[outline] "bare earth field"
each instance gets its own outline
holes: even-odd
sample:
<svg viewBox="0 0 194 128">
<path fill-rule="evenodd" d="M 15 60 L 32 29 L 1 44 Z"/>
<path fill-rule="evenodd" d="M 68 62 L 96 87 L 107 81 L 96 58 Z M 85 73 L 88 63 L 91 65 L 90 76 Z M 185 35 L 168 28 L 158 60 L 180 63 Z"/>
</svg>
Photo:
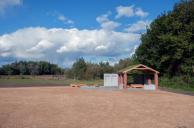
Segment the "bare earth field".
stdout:
<svg viewBox="0 0 194 128">
<path fill-rule="evenodd" d="M 162 91 L 151 92 L 147 91 L 118 91 L 96 90 L 83 90 L 75 88 L 65 87 L 23 87 L 19 88 L 0 88 L 0 128 L 194 128 L 194 96 L 185 95 Z"/>
</svg>

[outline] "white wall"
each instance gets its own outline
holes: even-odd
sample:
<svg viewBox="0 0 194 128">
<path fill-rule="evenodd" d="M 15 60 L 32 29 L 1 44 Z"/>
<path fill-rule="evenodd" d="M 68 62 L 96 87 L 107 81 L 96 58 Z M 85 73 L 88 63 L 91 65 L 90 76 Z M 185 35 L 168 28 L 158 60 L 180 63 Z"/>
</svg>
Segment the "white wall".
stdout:
<svg viewBox="0 0 194 128">
<path fill-rule="evenodd" d="M 118 87 L 118 74 L 104 74 L 104 86 L 109 87 Z"/>
</svg>

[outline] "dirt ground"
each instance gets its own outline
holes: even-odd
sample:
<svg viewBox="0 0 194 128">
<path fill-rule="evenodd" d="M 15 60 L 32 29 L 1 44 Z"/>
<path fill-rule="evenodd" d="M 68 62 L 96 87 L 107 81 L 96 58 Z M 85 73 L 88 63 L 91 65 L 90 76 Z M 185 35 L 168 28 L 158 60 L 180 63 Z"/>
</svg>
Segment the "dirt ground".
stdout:
<svg viewBox="0 0 194 128">
<path fill-rule="evenodd" d="M 185 95 L 162 91 L 151 92 L 147 91 L 118 91 L 96 90 L 84 90 L 66 87 L 22 87 L 20 88 L 0 88 L 0 128 L 194 128 L 194 96 Z"/>
</svg>

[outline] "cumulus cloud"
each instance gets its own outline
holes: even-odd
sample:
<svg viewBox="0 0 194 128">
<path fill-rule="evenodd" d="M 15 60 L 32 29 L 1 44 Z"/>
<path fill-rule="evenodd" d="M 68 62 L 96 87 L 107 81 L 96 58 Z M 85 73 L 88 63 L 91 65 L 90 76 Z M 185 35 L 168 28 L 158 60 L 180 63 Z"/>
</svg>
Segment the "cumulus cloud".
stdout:
<svg viewBox="0 0 194 128">
<path fill-rule="evenodd" d="M 31 48 L 26 50 L 28 52 L 37 52 L 47 50 L 54 45 L 53 44 L 53 43 L 50 42 L 46 40 L 41 40 L 41 41 L 36 44 L 38 45 L 36 45 Z"/>
<path fill-rule="evenodd" d="M 141 8 L 136 8 L 135 13 L 135 15 L 140 17 L 144 17 L 148 16 L 148 12 L 144 12 Z"/>
<path fill-rule="evenodd" d="M 150 23 L 151 22 L 147 20 L 145 21 L 142 20 L 138 21 L 135 23 L 131 25 L 127 28 L 125 28 L 125 31 L 128 32 L 141 32 L 146 30 L 146 27 L 148 27 Z"/>
<path fill-rule="evenodd" d="M 148 12 L 143 11 L 142 9 L 138 7 L 137 9 L 134 5 L 131 6 L 120 6 L 116 7 L 117 16 L 116 14 L 115 18 L 117 19 L 123 17 L 131 17 L 135 16 L 144 17 L 148 16 Z"/>
<path fill-rule="evenodd" d="M 59 15 L 58 18 L 58 20 L 63 22 L 65 24 L 73 24 L 74 22 L 75 21 L 71 20 L 63 15 Z"/>
<path fill-rule="evenodd" d="M 45 60 L 57 63 L 63 66 L 68 66 L 72 64 L 75 59 L 81 56 L 87 58 L 87 56 L 98 58 L 120 58 L 129 54 L 135 45 L 137 45 L 139 42 L 140 35 L 132 33 L 125 32 L 109 31 L 102 29 L 97 29 L 89 30 L 87 29 L 81 30 L 74 28 L 71 29 L 53 28 L 48 29 L 43 27 L 31 27 L 27 28 L 20 29 L 12 33 L 6 34 L 0 36 L 0 59 L 4 58 L 13 58 L 25 60 Z"/>
<path fill-rule="evenodd" d="M 119 26 L 120 26 L 120 23 L 113 21 L 109 20 L 108 16 L 112 13 L 110 12 L 106 13 L 108 14 L 104 14 L 102 15 L 97 17 L 96 19 L 98 23 L 100 23 L 102 29 L 107 30 L 113 30 Z"/>
<path fill-rule="evenodd" d="M 5 9 L 9 8 L 7 7 L 17 6 L 22 4 L 22 0 L 0 0 L 0 13 L 4 13 Z"/>
<path fill-rule="evenodd" d="M 119 18 L 125 16 L 126 17 L 130 17 L 134 16 L 134 6 L 118 6 L 116 9 L 117 13 L 116 18 Z"/>
</svg>

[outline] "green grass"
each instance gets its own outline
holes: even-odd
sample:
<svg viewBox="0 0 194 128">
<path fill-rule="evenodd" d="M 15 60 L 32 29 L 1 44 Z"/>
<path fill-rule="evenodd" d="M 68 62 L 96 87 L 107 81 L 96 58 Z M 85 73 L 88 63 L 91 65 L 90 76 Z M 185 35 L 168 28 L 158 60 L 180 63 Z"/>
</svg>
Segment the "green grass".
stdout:
<svg viewBox="0 0 194 128">
<path fill-rule="evenodd" d="M 59 80 L 48 80 L 34 79 L 0 79 L 0 85 L 3 84 L 18 84 L 16 85 L 21 84 L 21 85 L 24 84 L 33 84 L 31 85 L 37 84 L 41 84 L 39 85 L 44 84 L 54 84 L 61 85 L 65 85 L 69 84 L 69 81 Z"/>
<path fill-rule="evenodd" d="M 6 76 L 4 76 L 2 77 L 1 75 L 0 80 L 0 86 L 3 85 L 63 85 L 67 86 L 71 84 L 72 83 L 89 84 L 89 85 L 92 84 L 102 84 L 103 81 L 101 80 L 80 80 L 66 79 L 63 77 L 58 77 L 60 78 L 49 76 L 8 76 L 10 77 Z"/>
<path fill-rule="evenodd" d="M 72 83 L 77 83 L 90 85 L 95 84 L 102 85 L 103 84 L 103 80 L 71 80 Z"/>
<path fill-rule="evenodd" d="M 159 80 L 159 86 L 163 88 L 167 88 L 179 90 L 194 92 L 194 78 L 190 78 L 189 82 L 185 82 L 185 78 L 183 77 L 175 77 L 171 78 L 165 77 L 160 77 Z"/>
</svg>

